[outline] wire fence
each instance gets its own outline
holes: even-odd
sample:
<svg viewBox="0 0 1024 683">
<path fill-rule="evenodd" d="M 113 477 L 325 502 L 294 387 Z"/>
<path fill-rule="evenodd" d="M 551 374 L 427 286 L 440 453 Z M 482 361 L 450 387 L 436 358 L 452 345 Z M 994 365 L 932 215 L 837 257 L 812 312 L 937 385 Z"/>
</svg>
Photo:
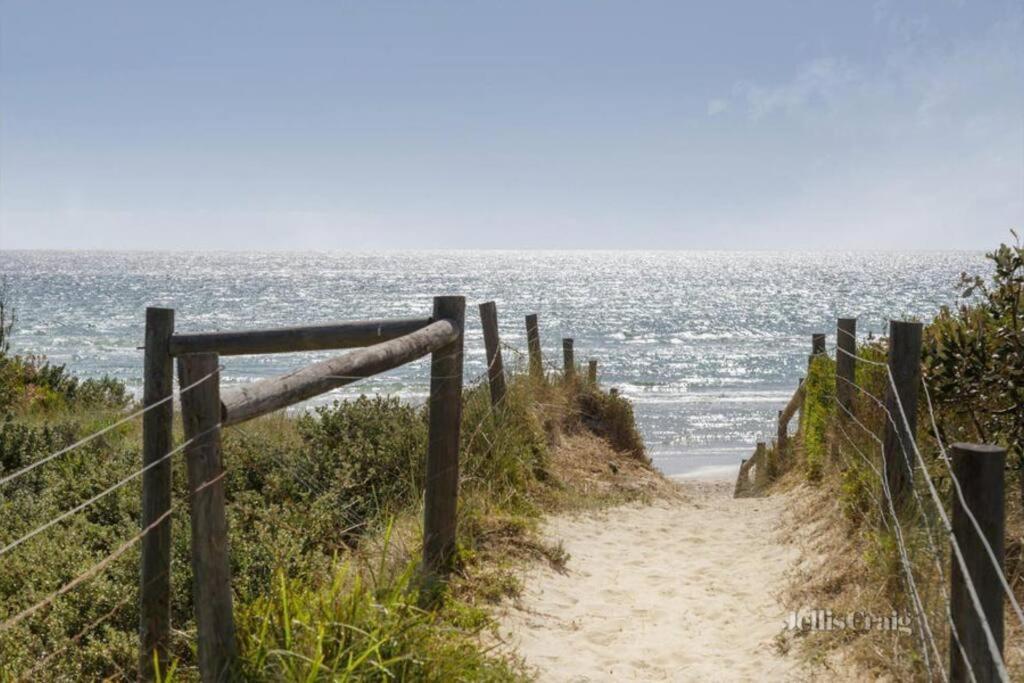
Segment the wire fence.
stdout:
<svg viewBox="0 0 1024 683">
<path fill-rule="evenodd" d="M 1023 630 L 1024 615 L 1004 568 L 964 494 L 964 485 L 957 476 L 940 430 L 927 377 L 922 375 L 920 381 L 928 423 L 927 438 L 935 441 L 926 445 L 903 399 L 891 364 L 868 356 L 862 351 L 848 352 L 846 343 L 836 345 L 837 360 L 842 353 L 864 366 L 857 378 L 841 376 L 836 365 L 835 388 L 810 400 L 824 400 L 833 416 L 826 427 L 842 473 L 860 472 L 872 484 L 866 495 L 871 504 L 868 513 L 886 532 L 875 536 L 880 552 L 885 553 L 885 538 L 891 539 L 903 589 L 894 598 L 907 604 L 915 623 L 914 646 L 923 674 L 930 680 L 951 680 L 954 676 L 947 663 L 961 661 L 970 680 L 989 680 L 989 673 L 976 671 L 961 635 L 967 617 L 954 611 L 949 586 L 953 567 L 964 584 L 972 623 L 980 624 L 980 634 L 997 680 L 1010 681 L 999 636 L 1003 630 L 991 624 L 980 596 L 981 590 L 970 569 L 962 538 L 955 533 L 949 510 L 954 500 L 970 521 L 970 533 L 977 537 L 994 572 L 1002 595 Z M 894 463 L 910 474 L 908 497 L 898 496 L 889 484 Z M 857 398 L 848 404 L 842 398 L 844 385 Z M 895 445 L 897 460 L 886 454 L 887 442 Z M 857 336 L 838 326 L 838 334 L 849 334 L 856 347 Z M 942 496 L 940 480 L 949 482 L 948 495 Z M 814 355 L 808 372 L 824 372 L 824 368 L 813 368 Z M 950 659 L 950 648 L 960 656 Z"/>
<path fill-rule="evenodd" d="M 146 537 L 171 520 L 176 512 L 198 493 L 228 476 L 231 467 L 227 466 L 220 474 L 206 481 L 175 500 L 169 508 L 136 533 L 115 544 L 47 591 L 35 586 L 24 595 L 30 600 L 17 607 L 17 600 L 6 600 L 0 614 L 0 642 L 17 628 L 21 638 L 32 632 L 23 628 L 30 620 L 39 619 L 68 595 L 107 572 L 116 562 L 128 556 Z M 97 506 L 108 497 L 136 482 L 148 472 L 171 461 L 190 446 L 222 431 L 220 422 L 214 426 L 181 441 L 162 455 L 120 477 L 97 492 L 2 542 L 0 546 L 0 560 L 38 539 L 46 539 L 48 543 L 61 543 L 54 533 L 69 520 Z M 494 365 L 495 358 L 479 373 L 464 381 L 466 400 L 473 402 L 472 411 L 480 416 L 471 424 L 462 426 L 462 450 L 475 454 L 477 461 L 486 461 L 491 454 L 502 449 L 513 436 L 513 430 L 500 428 L 505 400 L 489 401 L 485 388 Z M 100 614 L 60 640 L 39 645 L 40 656 L 19 671 L 10 670 L 11 663 L 0 662 L 0 680 L 33 680 L 50 677 L 50 667 L 70 650 L 92 637 L 102 638 L 103 627 L 124 613 L 125 606 L 140 599 L 136 585 L 128 594 L 119 598 Z M 165 397 L 126 415 L 63 448 L 46 454 L 0 478 L 0 486 L 18 483 L 25 476 L 89 444 L 157 408 L 210 381 L 218 382 L 221 367 Z M 327 497 L 333 494 L 332 482 L 323 480 L 309 452 L 294 449 L 273 459 L 275 470 L 284 473 L 315 497 Z M 357 531 L 370 521 L 354 512 L 347 527 L 335 531 L 335 539 Z M 241 441 L 248 441 L 250 447 L 265 446 L 259 442 L 260 437 L 240 424 L 231 429 Z M 514 353 L 512 375 L 522 372 L 524 353 L 502 342 L 501 347 Z M 134 679 L 134 673 L 111 661 L 108 666 L 126 680 Z M 351 548 L 324 537 L 321 543 L 334 552 L 343 552 Z M 433 361 L 443 363 L 463 354 L 462 350 L 434 357 Z M 328 379 L 352 381 L 364 379 L 366 375 L 332 376 Z M 430 487 L 433 477 L 444 477 L 444 471 L 425 476 L 420 485 Z M 344 517 L 349 511 L 350 503 L 333 509 L 337 516 Z M 462 376 L 433 375 L 432 380 L 462 379 Z M 151 584 L 166 577 L 167 573 L 148 578 Z M 549 363 L 550 372 L 561 372 Z M 534 401 L 533 407 L 543 407 L 542 403 Z M 0 504 L 4 493 L 0 488 Z"/>
</svg>

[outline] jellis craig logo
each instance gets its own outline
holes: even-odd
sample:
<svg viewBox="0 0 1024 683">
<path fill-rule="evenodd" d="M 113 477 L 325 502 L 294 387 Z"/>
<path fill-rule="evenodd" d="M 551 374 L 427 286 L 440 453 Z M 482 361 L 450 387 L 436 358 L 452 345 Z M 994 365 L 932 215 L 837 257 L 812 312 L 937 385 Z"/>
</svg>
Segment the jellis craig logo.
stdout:
<svg viewBox="0 0 1024 683">
<path fill-rule="evenodd" d="M 910 614 L 900 614 L 895 611 L 886 615 L 878 615 L 861 611 L 852 611 L 836 615 L 831 609 L 806 608 L 792 612 L 784 623 L 786 630 L 807 632 L 814 631 L 834 631 L 845 630 L 868 631 L 897 631 L 904 634 L 911 634 L 911 621 Z"/>
</svg>

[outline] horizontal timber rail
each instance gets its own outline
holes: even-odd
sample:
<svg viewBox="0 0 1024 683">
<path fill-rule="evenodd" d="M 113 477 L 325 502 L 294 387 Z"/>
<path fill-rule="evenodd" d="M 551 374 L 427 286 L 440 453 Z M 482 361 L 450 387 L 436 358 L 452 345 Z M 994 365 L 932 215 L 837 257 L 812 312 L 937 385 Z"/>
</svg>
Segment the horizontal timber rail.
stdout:
<svg viewBox="0 0 1024 683">
<path fill-rule="evenodd" d="M 365 347 L 399 338 L 424 328 L 432 322 L 432 318 L 410 318 L 404 319 L 354 321 L 311 326 L 275 328 L 271 329 L 182 334 L 173 334 L 169 340 L 169 352 L 171 356 L 205 352 L 215 352 L 221 355 L 238 355 L 295 352 Z"/>
<path fill-rule="evenodd" d="M 800 408 L 803 400 L 805 390 L 802 382 L 798 387 L 789 401 L 781 412 L 779 420 L 782 425 L 787 426 L 790 421 Z"/>
<path fill-rule="evenodd" d="M 330 390 L 397 367 L 422 357 L 456 340 L 463 330 L 456 320 L 444 319 L 428 324 L 420 329 L 402 336 L 308 366 L 281 376 L 225 390 L 221 398 L 222 424 L 229 426 L 284 408 L 326 392 Z"/>
</svg>

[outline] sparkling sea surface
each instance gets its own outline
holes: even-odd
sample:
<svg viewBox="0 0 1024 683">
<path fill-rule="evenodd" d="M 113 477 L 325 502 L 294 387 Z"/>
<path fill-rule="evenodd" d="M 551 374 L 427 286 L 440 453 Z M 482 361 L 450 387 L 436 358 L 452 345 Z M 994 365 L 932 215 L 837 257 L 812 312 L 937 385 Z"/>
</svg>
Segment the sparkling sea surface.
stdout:
<svg viewBox="0 0 1024 683">
<path fill-rule="evenodd" d="M 478 377 L 484 369 L 484 352 L 476 303 L 495 300 L 503 341 L 525 351 L 524 315 L 538 312 L 545 360 L 561 363 L 561 337 L 574 337 L 577 361 L 598 358 L 602 384 L 619 388 L 632 402 L 653 462 L 669 475 L 732 465 L 750 452 L 759 435 L 774 434 L 773 420 L 805 370 L 812 332 L 828 332 L 831 352 L 837 316 L 859 317 L 859 335 L 882 332 L 889 317 L 929 319 L 941 305 L 954 304 L 959 273 L 989 271 L 982 252 L 617 252 L 469 251 L 368 253 L 312 252 L 294 253 L 68 252 L 0 251 L 0 271 L 7 279 L 18 318 L 13 344 L 17 352 L 43 354 L 81 376 L 114 375 L 140 394 L 144 308 L 150 304 L 175 308 L 177 331 L 205 331 L 322 323 L 334 320 L 428 316 L 433 295 L 460 294 L 467 296 L 466 379 Z M 428 359 L 324 395 L 319 402 L 380 391 L 422 401 L 428 385 Z M 332 352 L 224 358 L 224 383 L 236 383 L 279 374 L 333 354 Z"/>
</svg>

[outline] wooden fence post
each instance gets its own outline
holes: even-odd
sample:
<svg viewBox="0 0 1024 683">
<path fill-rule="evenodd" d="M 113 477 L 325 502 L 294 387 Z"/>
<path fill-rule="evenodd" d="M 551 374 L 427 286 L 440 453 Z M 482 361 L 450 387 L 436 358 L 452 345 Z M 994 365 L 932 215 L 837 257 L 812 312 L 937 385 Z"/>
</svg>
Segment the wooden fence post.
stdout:
<svg viewBox="0 0 1024 683">
<path fill-rule="evenodd" d="M 755 461 L 755 484 L 759 491 L 768 484 L 768 476 L 767 449 L 765 442 L 757 442 L 756 450 L 754 455 Z"/>
<path fill-rule="evenodd" d="M 167 460 L 145 471 L 142 476 L 141 528 L 145 530 L 156 524 L 141 540 L 140 577 L 140 648 L 138 669 L 140 680 L 147 681 L 155 680 L 154 653 L 162 676 L 167 668 L 167 648 L 170 628 L 171 558 L 171 522 L 169 518 L 159 521 L 171 508 L 171 461 Z M 173 415 L 173 364 L 169 349 L 169 341 L 174 329 L 174 309 L 150 307 L 146 309 L 143 406 L 147 408 L 162 400 L 166 402 L 145 412 L 142 423 L 143 439 L 142 458 L 144 468 L 172 451 Z"/>
<path fill-rule="evenodd" d="M 423 570 L 429 587 L 450 573 L 456 543 L 457 505 L 459 466 L 459 451 L 462 401 L 465 298 L 461 296 L 443 296 L 434 298 L 433 319 L 449 318 L 460 326 L 460 333 L 456 339 L 435 351 L 432 356 L 429 406 L 428 447 L 426 469 L 423 556 Z"/>
<path fill-rule="evenodd" d="M 812 333 L 812 355 L 826 354 L 826 337 L 825 333 Z"/>
<path fill-rule="evenodd" d="M 530 374 L 536 377 L 543 377 L 543 364 L 541 352 L 541 345 L 539 333 L 539 326 L 537 314 L 530 314 L 526 316 L 526 328 L 528 348 Z"/>
<path fill-rule="evenodd" d="M 804 418 L 806 402 L 806 392 L 804 392 L 801 397 L 798 418 L 797 433 L 802 434 L 803 432 Z M 798 378 L 798 390 L 803 387 L 805 380 L 804 376 L 803 377 Z"/>
<path fill-rule="evenodd" d="M 837 324 L 836 380 L 836 396 L 840 405 L 848 411 L 852 412 L 853 383 L 855 379 L 856 333 L 856 318 L 839 318 Z M 845 411 L 840 410 L 840 421 L 846 418 Z"/>
<path fill-rule="evenodd" d="M 593 385 L 597 385 L 597 377 L 598 361 L 594 359 L 590 359 L 588 363 L 588 382 Z"/>
<path fill-rule="evenodd" d="M 952 466 L 954 475 L 960 483 L 967 508 L 972 512 L 991 548 L 1000 567 L 1004 567 L 1005 511 L 1004 473 L 1006 450 L 995 446 L 958 443 L 952 446 Z M 963 575 L 959 563 L 954 559 L 951 563 L 951 583 L 950 606 L 953 623 L 969 664 L 965 662 L 951 632 L 950 639 L 950 681 L 970 681 L 970 670 L 978 682 L 1001 681 L 997 663 L 993 657 L 979 617 L 967 589 L 968 578 Z M 1003 652 L 1004 630 L 1004 595 L 997 571 L 957 495 L 952 497 L 952 519 L 953 535 L 963 554 L 970 582 L 975 589 L 1001 657 Z"/>
<path fill-rule="evenodd" d="M 776 454 L 777 465 L 781 467 L 786 458 L 788 443 L 788 430 L 787 425 L 783 420 L 783 410 L 779 410 L 777 418 L 777 435 Z"/>
<path fill-rule="evenodd" d="M 225 499 L 224 470 L 221 454 L 219 373 L 180 396 L 185 439 L 195 441 L 185 448 L 191 519 L 191 553 L 193 573 L 193 597 L 198 631 L 197 635 L 200 677 L 205 682 L 230 680 L 233 675 L 234 660 L 237 654 L 233 616 L 230 566 Z M 218 370 L 219 356 L 215 353 L 181 355 L 178 359 L 179 384 L 185 387 Z"/>
<path fill-rule="evenodd" d="M 892 419 L 886 419 L 883 454 L 889 488 L 895 504 L 903 504 L 912 484 L 912 466 L 915 458 L 914 447 L 918 401 L 918 390 L 921 374 L 922 323 L 890 321 L 888 364 L 897 392 L 893 392 L 892 382 L 887 382 L 886 407 Z"/>
<path fill-rule="evenodd" d="M 573 344 L 573 338 L 562 338 L 563 354 L 563 374 L 566 379 L 573 379 L 575 376 L 575 368 Z"/>
<path fill-rule="evenodd" d="M 747 487 L 748 467 L 747 468 L 748 459 L 741 459 L 740 467 L 738 471 L 736 483 L 734 489 L 734 498 L 740 497 L 741 494 L 744 493 Z"/>
<path fill-rule="evenodd" d="M 484 338 L 488 371 L 489 384 L 492 407 L 497 408 L 504 399 L 506 392 L 506 385 L 500 343 L 496 305 L 491 301 L 479 304 L 479 308 Z"/>
</svg>

